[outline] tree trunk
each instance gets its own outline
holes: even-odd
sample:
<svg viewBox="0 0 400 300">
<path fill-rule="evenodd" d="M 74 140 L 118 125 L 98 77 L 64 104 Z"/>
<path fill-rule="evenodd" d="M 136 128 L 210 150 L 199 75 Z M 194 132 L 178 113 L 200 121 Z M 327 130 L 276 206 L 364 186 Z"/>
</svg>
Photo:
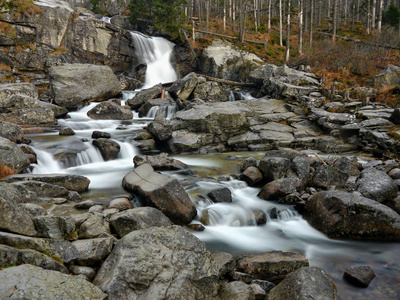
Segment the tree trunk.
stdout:
<svg viewBox="0 0 400 300">
<path fill-rule="evenodd" d="M 377 30 L 379 35 L 381 34 L 382 20 L 382 16 L 383 4 L 383 0 L 379 0 L 379 10 L 378 21 Z"/>
<path fill-rule="evenodd" d="M 286 45 L 285 62 L 288 63 L 289 61 L 290 52 L 289 54 L 290 43 L 290 6 L 291 0 L 287 0 L 287 24 L 286 41 Z"/>
<path fill-rule="evenodd" d="M 376 0 L 373 0 L 372 9 L 372 30 L 374 30 L 376 25 Z"/>
<path fill-rule="evenodd" d="M 322 4 L 322 0 L 319 0 L 318 9 L 318 23 L 317 23 L 319 27 L 321 24 L 321 16 Z"/>
<path fill-rule="evenodd" d="M 258 1 L 256 0 L 253 1 L 254 9 L 254 18 L 255 32 L 258 32 L 257 23 L 257 15 Z"/>
<path fill-rule="evenodd" d="M 303 31 L 303 0 L 298 0 L 298 10 L 299 28 L 299 34 L 298 38 L 299 42 L 299 48 L 298 53 L 299 51 L 299 56 L 302 56 L 303 52 Z"/>
<path fill-rule="evenodd" d="M 335 45 L 336 40 L 337 22 L 337 1 L 339 0 L 333 0 L 333 17 L 332 24 L 333 22 L 332 31 L 332 41 Z"/>
<path fill-rule="evenodd" d="M 210 5 L 209 1 L 211 0 L 205 0 L 206 17 L 206 23 L 205 30 L 208 31 L 209 31 L 209 19 L 210 9 Z"/>
<path fill-rule="evenodd" d="M 282 0 L 279 0 L 279 26 L 280 42 L 280 46 L 283 46 L 283 40 L 282 23 Z"/>
<path fill-rule="evenodd" d="M 267 27 L 268 29 L 268 33 L 270 36 L 271 32 L 271 4 L 272 0 L 268 0 L 268 23 Z"/>
<path fill-rule="evenodd" d="M 367 27 L 366 25 L 367 35 L 371 34 L 370 33 L 371 27 L 370 28 L 371 24 L 371 14 L 370 1 L 367 1 Z"/>
<path fill-rule="evenodd" d="M 226 0 L 224 0 L 223 5 L 223 31 L 225 34 L 226 30 L 226 7 L 227 3 Z"/>
<path fill-rule="evenodd" d="M 309 41 L 309 47 L 312 48 L 313 26 L 313 22 L 314 6 L 314 0 L 310 0 L 310 24 Z"/>
<path fill-rule="evenodd" d="M 357 0 L 357 22 L 360 22 L 360 0 Z"/>
</svg>

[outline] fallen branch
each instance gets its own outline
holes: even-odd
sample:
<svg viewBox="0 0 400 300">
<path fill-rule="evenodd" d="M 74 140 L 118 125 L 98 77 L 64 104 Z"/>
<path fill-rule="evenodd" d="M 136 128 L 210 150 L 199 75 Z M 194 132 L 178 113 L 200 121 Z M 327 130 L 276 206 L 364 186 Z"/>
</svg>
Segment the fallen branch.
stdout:
<svg viewBox="0 0 400 300">
<path fill-rule="evenodd" d="M 327 165 L 325 161 L 323 160 L 322 159 L 318 154 L 314 152 L 313 154 L 317 157 L 316 158 L 320 160 L 323 164 Z"/>
</svg>

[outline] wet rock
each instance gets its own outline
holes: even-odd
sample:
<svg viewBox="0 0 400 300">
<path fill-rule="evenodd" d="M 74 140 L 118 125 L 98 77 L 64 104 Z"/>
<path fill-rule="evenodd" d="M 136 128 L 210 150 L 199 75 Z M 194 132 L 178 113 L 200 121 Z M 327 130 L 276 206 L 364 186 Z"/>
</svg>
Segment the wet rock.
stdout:
<svg viewBox="0 0 400 300">
<path fill-rule="evenodd" d="M 19 125 L 7 122 L 0 121 L 0 137 L 2 137 L 8 139 L 13 142 L 15 142 L 23 138 L 24 136 L 24 134 L 20 126 Z"/>
<path fill-rule="evenodd" d="M 77 258 L 78 256 L 78 252 L 76 248 L 69 242 L 64 240 L 60 240 L 31 237 L 24 236 L 0 231 L 0 244 L 7 245 L 13 247 L 18 247 L 22 248 L 35 250 L 39 252 L 49 253 L 51 256 L 55 256 L 61 259 L 64 263 L 68 263 Z"/>
<path fill-rule="evenodd" d="M 139 117 L 154 117 L 159 115 L 159 114 L 164 116 L 165 117 L 169 116 L 168 115 L 168 108 L 170 108 L 175 107 L 175 103 L 173 100 L 166 98 L 156 98 L 158 99 L 153 99 L 145 100 L 142 106 L 140 107 L 139 112 Z M 158 109 L 159 111 L 157 115 L 157 113 L 153 113 L 149 114 L 151 110 L 153 107 Z"/>
<path fill-rule="evenodd" d="M 110 234 L 110 230 L 108 222 L 104 221 L 103 218 L 97 215 L 92 215 L 92 216 L 87 219 L 87 220 L 83 222 L 79 229 L 79 238 L 85 239 L 89 239 L 96 238 L 100 235 L 104 233 Z"/>
<path fill-rule="evenodd" d="M 268 300 L 284 300 L 291 299 L 295 300 L 310 299 L 341 300 L 335 285 L 329 275 L 323 269 L 316 267 L 303 267 L 291 273 L 279 284 L 268 293 Z"/>
<path fill-rule="evenodd" d="M 0 269 L 11 266 L 26 264 L 34 265 L 45 269 L 57 271 L 64 273 L 68 273 L 67 268 L 61 263 L 55 260 L 49 256 L 33 250 L 27 249 L 19 249 L 12 247 L 4 245 L 0 245 Z"/>
<path fill-rule="evenodd" d="M 28 181 L 30 180 L 44 182 L 54 185 L 62 186 L 69 190 L 80 192 L 83 192 L 87 190 L 90 182 L 90 180 L 86 177 L 78 175 L 58 174 L 20 174 L 16 175 L 8 176 L 2 180 L 9 183 L 23 181 Z"/>
<path fill-rule="evenodd" d="M 267 220 L 267 217 L 266 212 L 263 211 L 259 209 L 255 210 L 253 210 L 254 218 L 255 216 L 255 221 L 257 225 L 262 225 L 266 224 Z"/>
<path fill-rule="evenodd" d="M 104 160 L 111 160 L 115 159 L 118 155 L 120 151 L 120 145 L 116 142 L 110 139 L 98 138 L 99 139 L 94 139 L 92 142 L 94 146 L 95 146 L 99 149 L 102 156 Z"/>
<path fill-rule="evenodd" d="M 396 198 L 389 200 L 383 201 L 385 202 L 381 203 L 389 207 L 394 210 L 394 211 L 400 215 L 400 197 L 399 194 Z"/>
<path fill-rule="evenodd" d="M 77 299 L 106 299 L 107 295 L 103 293 L 100 289 L 80 277 L 63 274 L 57 271 L 47 270 L 34 266 L 25 264 L 17 267 L 6 268 L 0 271 L 0 297 L 5 298 L 12 294 L 14 297 L 28 299 L 66 299 L 70 298 Z"/>
<path fill-rule="evenodd" d="M 145 164 L 138 167 L 134 170 L 128 173 L 123 179 L 122 186 L 129 191 L 138 194 L 146 204 L 157 208 L 176 224 L 188 224 L 196 215 L 196 208 L 178 181 L 166 175 L 158 174 L 149 164 Z"/>
<path fill-rule="evenodd" d="M 19 173 L 26 169 L 30 164 L 30 162 L 28 158 L 25 154 L 17 145 L 6 138 L 0 137 L 0 164 L 8 167 L 12 169 L 11 172 Z"/>
<path fill-rule="evenodd" d="M 96 205 L 94 201 L 90 200 L 85 200 L 87 201 L 83 201 L 74 205 L 74 208 L 81 209 L 90 209 L 91 207 Z"/>
<path fill-rule="evenodd" d="M 110 209 L 116 209 L 120 211 L 129 210 L 127 209 L 132 209 L 133 207 L 128 198 L 117 198 L 112 200 L 111 200 L 108 207 Z"/>
<path fill-rule="evenodd" d="M 95 139 L 103 138 L 107 139 L 111 138 L 111 134 L 106 132 L 97 131 L 93 131 L 92 134 L 92 138 Z"/>
<path fill-rule="evenodd" d="M 347 281 L 356 286 L 365 288 L 369 286 L 370 283 L 376 276 L 373 270 L 368 266 L 353 266 L 355 267 L 350 267 L 346 269 L 343 276 Z"/>
<path fill-rule="evenodd" d="M 54 66 L 49 69 L 49 77 L 52 91 L 56 104 L 62 107 L 69 108 L 75 108 L 81 106 L 86 102 L 107 100 L 121 93 L 121 88 L 118 80 L 109 66 L 94 65 L 88 64 L 64 64 L 62 65 Z"/>
<path fill-rule="evenodd" d="M 222 300 L 255 300 L 255 297 L 253 289 L 247 284 L 243 282 L 239 281 L 233 281 L 223 285 L 223 286 L 219 294 L 219 298 Z"/>
<path fill-rule="evenodd" d="M 217 252 L 219 253 L 214 253 L 212 256 L 215 262 L 216 268 L 218 272 L 218 278 L 222 278 L 226 275 L 229 274 L 234 271 L 235 267 L 235 261 L 233 255 L 229 253 L 225 252 Z"/>
<path fill-rule="evenodd" d="M 346 173 L 351 176 L 357 176 L 361 173 L 360 172 L 356 163 L 355 163 L 348 158 L 344 156 L 342 156 L 337 159 L 335 159 L 332 166 Z"/>
<path fill-rule="evenodd" d="M 4 183 L 0 183 L 0 230 L 2 230 L 20 234 L 30 236 L 35 236 L 37 232 L 36 232 L 34 224 L 30 216 L 26 211 L 19 207 L 15 199 L 16 197 L 18 200 L 18 190 L 10 185 Z"/>
<path fill-rule="evenodd" d="M 118 242 L 112 252 L 103 264 L 96 276 L 94 283 L 108 294 L 108 299 L 133 299 L 145 294 L 154 299 L 210 299 L 216 296 L 217 292 L 216 288 L 218 275 L 211 255 L 201 241 L 179 226 L 173 226 L 168 228 L 154 227 L 129 233 Z"/>
<path fill-rule="evenodd" d="M 291 165 L 291 169 L 302 182 L 306 182 L 309 178 L 310 174 L 310 164 L 307 158 L 301 156 L 297 156 L 292 160 Z"/>
<path fill-rule="evenodd" d="M 139 80 L 126 76 L 122 75 L 118 75 L 117 77 L 120 83 L 122 91 L 132 91 L 137 89 L 141 87 L 144 84 Z M 130 23 L 129 21 L 128 23 Z"/>
<path fill-rule="evenodd" d="M 243 173 L 240 174 L 240 180 L 242 180 L 246 182 L 249 186 L 255 186 L 255 185 L 263 180 L 263 176 L 261 172 L 257 167 L 253 166 L 251 166 L 244 170 Z"/>
<path fill-rule="evenodd" d="M 112 100 L 108 100 L 97 105 L 86 113 L 91 118 L 95 120 L 129 120 L 133 118 L 133 114 L 131 110 L 123 107 L 119 104 Z"/>
<path fill-rule="evenodd" d="M 321 231 L 331 238 L 359 239 L 364 240 L 396 241 L 400 240 L 400 216 L 390 208 L 373 200 L 351 193 L 340 191 L 322 191 L 310 198 L 306 203 L 305 211 L 303 216 L 313 227 Z"/>
<path fill-rule="evenodd" d="M 240 166 L 240 171 L 242 172 L 246 170 L 247 168 L 252 167 L 257 167 L 258 165 L 257 161 L 254 157 L 250 157 L 243 160 Z"/>
<path fill-rule="evenodd" d="M 148 164 L 152 166 L 154 170 L 171 170 L 188 169 L 189 167 L 184 163 L 176 159 L 170 158 L 168 154 L 166 153 L 160 153 L 162 154 L 154 155 L 136 155 L 133 159 L 133 163 L 134 161 L 135 168 L 144 164 Z"/>
<path fill-rule="evenodd" d="M 377 170 L 373 168 L 368 168 L 363 170 L 357 180 L 356 185 L 357 190 L 365 197 L 381 202 L 392 199 L 396 197 L 398 192 L 398 188 L 397 185 L 392 178 L 387 175 L 386 172 Z"/>
<path fill-rule="evenodd" d="M 79 252 L 78 257 L 74 261 L 78 264 L 85 266 L 92 266 L 102 262 L 111 252 L 115 243 L 117 241 L 115 237 L 107 237 L 103 238 L 98 238 L 77 240 L 71 243 Z"/>
<path fill-rule="evenodd" d="M 74 275 L 82 275 L 86 277 L 89 281 L 92 281 L 95 277 L 96 273 L 94 269 L 86 266 L 81 266 L 73 265 L 69 267 L 69 271 Z"/>
<path fill-rule="evenodd" d="M 207 196 L 215 203 L 231 203 L 232 201 L 232 197 L 231 192 L 229 188 L 220 188 L 222 189 L 215 190 L 208 193 Z"/>
<path fill-rule="evenodd" d="M 75 231 L 75 221 L 71 217 L 57 216 L 40 216 L 33 219 L 35 226 L 36 231 L 37 229 L 37 236 L 40 237 L 58 239 L 63 239 L 74 231 Z"/>
<path fill-rule="evenodd" d="M 264 186 L 258 194 L 258 197 L 265 200 L 277 200 L 295 192 L 296 192 L 296 187 L 298 184 L 299 180 L 296 178 L 284 178 L 276 180 L 275 180 L 268 183 Z"/>
<path fill-rule="evenodd" d="M 194 231 L 201 232 L 205 230 L 206 229 L 202 224 L 192 223 L 193 224 L 188 224 L 187 227 L 192 230 Z"/>
<path fill-rule="evenodd" d="M 65 128 L 63 129 L 62 129 L 59 131 L 59 135 L 62 136 L 70 136 L 75 135 L 75 131 L 73 129 L 69 128 Z"/>
<path fill-rule="evenodd" d="M 172 137 L 172 127 L 166 119 L 162 116 L 157 116 L 147 127 L 147 129 L 154 137 L 160 141 L 165 141 Z"/>
<path fill-rule="evenodd" d="M 236 257 L 236 269 L 240 272 L 244 272 L 253 276 L 257 279 L 260 279 L 274 282 L 278 282 L 285 278 L 290 273 L 302 267 L 309 265 L 307 258 L 298 253 L 293 252 L 271 251 L 270 252 L 260 253 L 250 252 L 241 254 Z"/>
<path fill-rule="evenodd" d="M 155 99 L 160 97 L 162 92 L 163 88 L 161 84 L 159 84 L 147 89 L 145 89 L 140 91 L 136 93 L 134 97 L 126 101 L 126 105 L 127 105 L 133 110 L 138 110 L 143 104 L 146 100 Z"/>
<path fill-rule="evenodd" d="M 342 188 L 344 187 L 349 176 L 349 175 L 338 169 L 330 166 L 329 165 L 325 165 L 323 164 L 317 168 L 313 175 L 312 181 L 312 185 L 316 187 L 323 188 L 328 188 L 331 186 L 335 186 L 338 188 Z"/>
<path fill-rule="evenodd" d="M 266 156 L 260 160 L 259 167 L 260 171 L 262 172 L 264 177 L 268 182 L 271 181 L 277 180 L 282 178 L 285 177 L 290 168 L 291 163 L 290 159 L 287 158 L 277 157 Z"/>
<path fill-rule="evenodd" d="M 131 232 L 135 230 L 145 229 L 152 227 L 167 227 L 173 225 L 173 224 L 162 212 L 155 208 L 151 207 L 140 207 L 138 208 L 130 209 L 123 212 L 118 213 L 112 216 L 110 220 L 110 224 L 112 231 L 116 233 L 119 238 L 121 238 Z"/>
</svg>

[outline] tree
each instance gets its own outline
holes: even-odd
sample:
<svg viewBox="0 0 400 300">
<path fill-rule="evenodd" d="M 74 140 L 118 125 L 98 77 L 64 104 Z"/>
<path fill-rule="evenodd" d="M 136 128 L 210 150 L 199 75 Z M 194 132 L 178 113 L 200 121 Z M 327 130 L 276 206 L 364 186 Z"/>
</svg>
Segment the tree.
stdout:
<svg viewBox="0 0 400 300">
<path fill-rule="evenodd" d="M 286 45 L 285 62 L 288 63 L 289 61 L 289 57 L 290 51 L 289 53 L 290 43 L 290 6 L 291 0 L 287 0 L 287 26 Z"/>
<path fill-rule="evenodd" d="M 379 0 L 379 9 L 378 20 L 378 24 L 377 28 L 378 34 L 381 34 L 382 18 L 383 2 L 383 0 Z"/>
<path fill-rule="evenodd" d="M 303 0 L 298 0 L 298 12 L 299 26 L 298 39 L 299 43 L 299 47 L 298 52 L 299 52 L 299 56 L 302 56 L 303 52 L 303 48 L 302 50 L 303 44 Z"/>
<path fill-rule="evenodd" d="M 279 45 L 282 46 L 283 46 L 283 40 L 282 23 L 282 0 L 279 0 L 279 32 L 280 36 Z"/>
<path fill-rule="evenodd" d="M 337 22 L 337 1 L 339 0 L 333 0 L 333 18 L 332 35 L 332 41 L 335 45 L 336 40 Z"/>
<path fill-rule="evenodd" d="M 170 34 L 174 37 L 179 37 L 179 31 L 185 21 L 184 10 L 179 8 L 187 4 L 185 0 L 134 0 L 129 3 L 128 7 L 130 11 L 129 19 L 133 24 L 137 24 L 140 30 L 145 31 L 149 25 L 154 25 L 157 29 Z"/>
<path fill-rule="evenodd" d="M 388 9 L 387 11 L 383 12 L 382 19 L 382 23 L 388 25 L 395 27 L 397 27 L 399 23 L 400 13 L 400 11 L 393 3 Z"/>
</svg>

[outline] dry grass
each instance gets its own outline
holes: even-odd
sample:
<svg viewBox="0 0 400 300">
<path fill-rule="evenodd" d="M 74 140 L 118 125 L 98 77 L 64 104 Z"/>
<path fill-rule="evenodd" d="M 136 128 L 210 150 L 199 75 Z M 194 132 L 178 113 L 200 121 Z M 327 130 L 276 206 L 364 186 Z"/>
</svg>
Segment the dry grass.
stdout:
<svg viewBox="0 0 400 300">
<path fill-rule="evenodd" d="M 14 12 L 14 16 L 17 20 L 18 19 L 22 16 L 24 16 L 29 17 L 33 15 L 42 13 L 43 12 L 41 8 L 33 3 L 33 1 L 25 0 L 0 0 L 0 7 L 4 9 L 9 11 Z"/>
<path fill-rule="evenodd" d="M 0 178 L 3 178 L 10 175 L 12 175 L 16 172 L 14 170 L 7 166 L 2 164 L 0 164 Z"/>
<path fill-rule="evenodd" d="M 6 22 L 0 21 L 0 35 L 3 34 L 7 35 L 8 36 L 16 36 L 16 32 L 12 26 L 12 25 Z"/>
</svg>

